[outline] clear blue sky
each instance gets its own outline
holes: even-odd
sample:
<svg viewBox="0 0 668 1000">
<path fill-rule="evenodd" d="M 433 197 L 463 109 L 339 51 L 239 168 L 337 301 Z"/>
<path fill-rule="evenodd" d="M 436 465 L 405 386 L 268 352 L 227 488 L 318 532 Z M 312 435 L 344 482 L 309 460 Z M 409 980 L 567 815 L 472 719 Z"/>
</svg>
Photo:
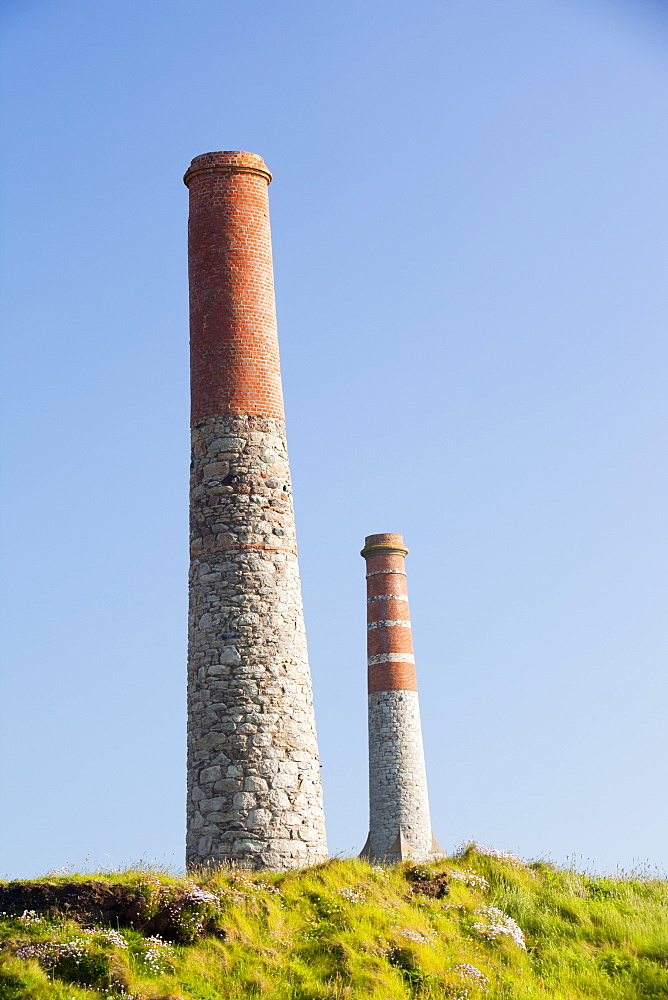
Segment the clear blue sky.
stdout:
<svg viewBox="0 0 668 1000">
<path fill-rule="evenodd" d="M 5 561 L 0 875 L 35 875 L 70 863 L 115 866 L 142 858 L 183 865 L 188 432 L 186 190 L 180 179 L 192 156 L 213 149 L 245 149 L 263 155 L 275 177 L 270 187 L 280 334 L 304 596 L 332 853 L 360 850 L 367 832 L 364 564 L 358 553 L 366 533 L 404 533 L 435 834 L 448 850 L 469 838 L 531 856 L 578 857 L 606 869 L 647 861 L 668 868 L 666 604 L 666 366 L 668 231 L 668 14 L 664 4 L 609 0 L 279 0 L 163 0 L 11 0 L 4 4 L 4 207 Z"/>
</svg>

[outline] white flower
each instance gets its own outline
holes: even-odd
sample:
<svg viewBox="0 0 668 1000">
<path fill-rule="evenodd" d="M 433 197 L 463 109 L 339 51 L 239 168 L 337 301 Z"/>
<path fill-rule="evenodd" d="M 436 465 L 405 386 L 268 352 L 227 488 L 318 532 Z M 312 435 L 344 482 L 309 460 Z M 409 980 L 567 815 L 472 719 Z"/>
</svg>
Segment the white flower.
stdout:
<svg viewBox="0 0 668 1000">
<path fill-rule="evenodd" d="M 101 939 L 102 943 L 108 944 L 116 948 L 123 949 L 127 949 L 128 945 L 125 939 L 120 932 L 112 929 L 107 929 L 91 928 L 89 929 L 83 929 L 81 933 L 91 937 Z"/>
<path fill-rule="evenodd" d="M 366 895 L 363 890 L 356 890 L 352 888 L 343 888 L 336 890 L 336 893 L 351 902 L 362 902 L 366 901 Z"/>
<path fill-rule="evenodd" d="M 517 856 L 510 852 L 499 850 L 495 848 L 489 847 L 473 842 L 471 845 L 477 853 L 504 861 L 514 867 L 519 868 L 526 869 L 525 863 Z"/>
<path fill-rule="evenodd" d="M 463 978 L 479 986 L 484 991 L 486 991 L 490 981 L 484 973 L 472 964 L 466 963 L 455 966 L 453 971 L 457 973 Z"/>
<path fill-rule="evenodd" d="M 438 935 L 432 931 L 428 935 L 408 928 L 395 927 L 392 929 L 415 943 L 433 945 L 438 942 Z"/>
<path fill-rule="evenodd" d="M 466 885 L 473 888 L 479 888 L 483 890 L 489 889 L 489 884 L 485 877 L 469 869 L 452 869 L 447 872 L 447 877 L 452 880 L 461 882 Z"/>
<path fill-rule="evenodd" d="M 70 958 L 79 963 L 86 953 L 88 942 L 82 938 L 76 938 L 66 943 L 48 941 L 25 945 L 18 949 L 16 953 L 20 959 L 34 959 L 45 968 L 51 968 L 55 966 L 63 959 Z"/>
<path fill-rule="evenodd" d="M 495 940 L 501 935 L 508 935 L 520 948 L 526 948 L 523 932 L 515 920 L 495 907 L 485 906 L 476 911 L 477 915 L 483 918 L 484 922 L 474 924 L 474 928 L 480 935 L 488 940 Z"/>
<path fill-rule="evenodd" d="M 173 950 L 170 945 L 157 935 L 145 938 L 144 945 L 144 952 L 141 957 L 143 963 L 153 975 L 159 975 L 168 970 L 170 966 L 170 961 L 173 957 Z"/>
</svg>

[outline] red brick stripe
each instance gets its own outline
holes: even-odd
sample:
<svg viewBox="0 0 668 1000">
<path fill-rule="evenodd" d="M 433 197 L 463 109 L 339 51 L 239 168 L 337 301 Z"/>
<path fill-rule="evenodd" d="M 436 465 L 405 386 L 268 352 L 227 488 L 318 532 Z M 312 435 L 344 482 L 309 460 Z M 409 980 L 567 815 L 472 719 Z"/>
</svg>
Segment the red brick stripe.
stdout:
<svg viewBox="0 0 668 1000">
<path fill-rule="evenodd" d="M 368 693 L 392 690 L 408 690 L 417 691 L 417 683 L 414 665 L 405 663 L 389 663 L 387 664 L 373 664 L 368 667 Z"/>
<path fill-rule="evenodd" d="M 377 621 L 398 620 L 409 620 L 408 600 L 407 595 L 397 595 L 391 599 L 384 595 L 375 599 L 369 599 L 367 605 L 367 622 L 370 624 Z"/>
<path fill-rule="evenodd" d="M 221 545 L 203 546 L 199 550 L 191 549 L 192 558 L 197 558 L 211 554 L 233 551 L 240 551 L 253 550 L 285 552 L 297 556 L 297 550 L 284 547 L 259 544 L 242 544 L 238 545 Z"/>
</svg>

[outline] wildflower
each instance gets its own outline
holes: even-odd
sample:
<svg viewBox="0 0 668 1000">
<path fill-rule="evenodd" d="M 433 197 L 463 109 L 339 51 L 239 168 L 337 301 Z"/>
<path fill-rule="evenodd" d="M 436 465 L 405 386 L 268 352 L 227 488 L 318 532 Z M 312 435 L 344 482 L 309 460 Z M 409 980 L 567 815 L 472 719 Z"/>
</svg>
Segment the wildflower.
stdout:
<svg viewBox="0 0 668 1000">
<path fill-rule="evenodd" d="M 225 901 L 233 905 L 242 904 L 250 897 L 259 893 L 267 894 L 274 897 L 281 902 L 283 898 L 282 890 L 268 882 L 260 880 L 254 881 L 241 873 L 235 873 L 230 876 L 230 886 L 219 891 L 219 897 L 221 901 Z"/>
<path fill-rule="evenodd" d="M 172 947 L 158 935 L 154 935 L 145 939 L 143 943 L 144 951 L 141 956 L 141 960 L 151 975 L 158 976 L 169 970 L 174 954 Z"/>
<path fill-rule="evenodd" d="M 344 888 L 346 887 L 336 890 L 336 893 L 351 902 L 362 902 L 366 901 L 367 897 L 363 890 L 356 890 L 352 888 Z"/>
<path fill-rule="evenodd" d="M 280 889 L 265 881 L 257 881 L 252 883 L 251 883 L 256 891 L 260 891 L 277 897 L 282 898 L 282 893 Z"/>
<path fill-rule="evenodd" d="M 382 879 L 389 880 L 390 876 L 389 872 L 380 866 L 372 866 L 371 869 L 372 874 L 377 877 Z"/>
<path fill-rule="evenodd" d="M 96 939 L 96 943 L 109 945 L 112 947 L 120 949 L 127 949 L 128 945 L 125 939 L 120 932 L 112 929 L 89 928 L 81 931 L 82 934 Z"/>
<path fill-rule="evenodd" d="M 516 868 L 526 869 L 526 866 L 520 858 L 510 852 L 500 850 L 482 845 L 472 842 L 472 846 L 476 852 L 505 862 Z"/>
<path fill-rule="evenodd" d="M 16 950 L 17 957 L 26 960 L 32 959 L 37 961 L 43 968 L 48 969 L 53 968 L 65 959 L 70 959 L 79 964 L 87 952 L 87 941 L 82 938 L 76 938 L 68 942 L 47 941 L 24 945 Z"/>
<path fill-rule="evenodd" d="M 454 971 L 463 978 L 476 985 L 486 992 L 490 982 L 487 976 L 475 966 L 469 963 L 464 963 L 454 967 Z"/>
<path fill-rule="evenodd" d="M 423 864 L 417 864 L 411 866 L 406 873 L 407 877 L 412 881 L 430 881 L 433 877 L 432 872 L 428 866 Z"/>
<path fill-rule="evenodd" d="M 433 945 L 438 942 L 438 937 L 436 933 L 432 931 L 427 935 L 413 929 L 396 927 L 392 929 L 415 943 Z"/>
<path fill-rule="evenodd" d="M 208 918 L 220 910 L 221 901 L 218 896 L 204 890 L 190 890 L 187 894 L 171 904 L 168 909 L 174 924 L 178 926 L 182 934 L 190 938 L 195 938 L 203 930 Z"/>
<path fill-rule="evenodd" d="M 478 888 L 485 891 L 489 889 L 489 884 L 485 877 L 477 873 L 470 869 L 452 869 L 447 872 L 447 877 L 454 881 L 458 881 L 472 888 Z"/>
<path fill-rule="evenodd" d="M 487 922 L 480 922 L 473 925 L 474 929 L 483 937 L 489 940 L 495 940 L 502 935 L 508 935 L 520 948 L 526 948 L 523 932 L 515 920 L 495 907 L 486 906 L 476 911 L 477 915 L 483 918 Z"/>
<path fill-rule="evenodd" d="M 162 887 L 162 881 L 157 876 L 150 874 L 144 874 L 142 878 L 138 884 L 148 886 L 153 886 Z"/>
<path fill-rule="evenodd" d="M 286 949 L 291 949 L 294 943 L 293 938 L 285 937 L 281 937 L 275 936 L 274 940 L 278 945 Z"/>
<path fill-rule="evenodd" d="M 153 875 L 145 874 L 137 884 L 139 888 L 145 890 L 147 896 L 150 903 L 154 903 L 159 901 L 164 889 L 163 885 L 160 879 Z"/>
<path fill-rule="evenodd" d="M 189 889 L 184 898 L 189 903 L 213 904 L 215 906 L 219 905 L 220 899 L 214 894 L 206 890 L 199 888 Z"/>
</svg>

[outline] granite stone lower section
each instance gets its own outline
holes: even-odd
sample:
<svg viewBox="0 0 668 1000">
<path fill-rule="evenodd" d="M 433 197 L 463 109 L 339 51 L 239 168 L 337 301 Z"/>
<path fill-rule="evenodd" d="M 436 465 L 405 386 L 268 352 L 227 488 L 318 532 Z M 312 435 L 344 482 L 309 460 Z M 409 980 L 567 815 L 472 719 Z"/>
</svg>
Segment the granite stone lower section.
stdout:
<svg viewBox="0 0 668 1000">
<path fill-rule="evenodd" d="M 376 860 L 395 861 L 407 859 L 425 860 L 434 853 L 417 690 L 387 690 L 369 693 L 369 772 L 370 794 L 370 833 L 363 854 Z"/>
<path fill-rule="evenodd" d="M 274 418 L 234 416 L 210 418 L 194 426 L 192 435 L 190 604 L 189 611 L 187 865 L 233 862 L 242 867 L 288 869 L 313 864 L 327 856 L 317 742 L 304 627 L 284 422 Z"/>
</svg>

